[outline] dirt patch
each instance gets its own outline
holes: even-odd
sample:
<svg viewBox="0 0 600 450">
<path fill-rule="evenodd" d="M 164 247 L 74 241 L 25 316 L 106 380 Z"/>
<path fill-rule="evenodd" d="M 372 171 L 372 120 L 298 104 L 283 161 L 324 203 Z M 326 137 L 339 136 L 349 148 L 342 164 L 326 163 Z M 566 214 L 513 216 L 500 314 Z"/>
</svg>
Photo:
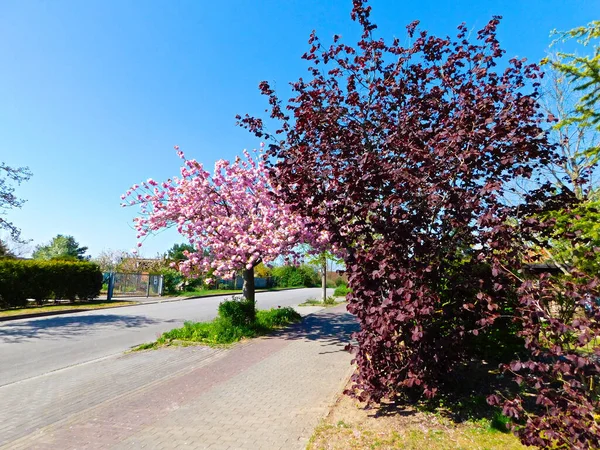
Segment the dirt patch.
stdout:
<svg viewBox="0 0 600 450">
<path fill-rule="evenodd" d="M 492 428 L 488 420 L 470 421 L 455 423 L 441 415 L 419 411 L 413 408 L 387 404 L 382 408 L 365 409 L 365 405 L 347 396 L 341 395 L 327 417 L 317 429 L 308 446 L 308 450 L 388 449 L 433 450 L 481 449 L 494 450 L 507 450 L 526 449 L 512 434 L 498 431 Z"/>
</svg>

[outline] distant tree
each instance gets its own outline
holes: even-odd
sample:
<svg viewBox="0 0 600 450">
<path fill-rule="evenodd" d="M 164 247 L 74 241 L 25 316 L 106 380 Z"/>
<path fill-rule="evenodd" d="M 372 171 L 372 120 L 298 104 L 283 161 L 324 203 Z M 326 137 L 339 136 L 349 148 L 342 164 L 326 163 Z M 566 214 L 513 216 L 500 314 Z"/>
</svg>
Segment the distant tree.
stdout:
<svg viewBox="0 0 600 450">
<path fill-rule="evenodd" d="M 169 263 L 164 254 L 157 253 L 154 258 L 149 258 L 141 257 L 135 252 L 124 253 L 123 258 L 116 267 L 116 271 L 128 273 L 147 273 L 156 274 L 161 273 L 165 270 L 170 268 Z"/>
<path fill-rule="evenodd" d="M 563 273 L 569 273 L 570 268 L 576 268 L 591 275 L 597 272 L 600 265 L 600 254 L 588 251 L 600 245 L 600 229 L 597 224 L 600 193 L 598 181 L 600 162 L 600 124 L 597 109 L 600 92 L 600 79 L 598 75 L 600 69 L 599 50 L 596 46 L 592 48 L 592 55 L 582 56 L 558 52 L 549 55 L 543 62 L 546 68 L 541 106 L 548 117 L 555 119 L 548 135 L 555 148 L 557 158 L 546 159 L 542 165 L 542 180 L 552 183 L 554 194 L 566 200 L 559 208 L 550 207 L 545 216 L 555 222 L 548 232 L 538 236 L 549 250 L 542 252 L 543 257 L 562 269 Z M 600 36 L 600 22 L 593 22 L 586 27 L 582 27 L 560 34 L 560 41 L 575 37 L 584 47 Z"/>
<path fill-rule="evenodd" d="M 23 239 L 16 240 L 8 233 L 0 236 L 0 240 L 14 257 L 19 258 L 25 258 L 31 255 L 33 250 L 33 247 L 30 240 L 21 240 Z"/>
<path fill-rule="evenodd" d="M 85 256 L 88 247 L 80 247 L 78 242 L 71 236 L 65 236 L 59 234 L 51 240 L 48 244 L 37 246 L 32 255 L 34 259 L 47 260 L 55 259 L 68 260 L 88 260 L 90 256 Z"/>
<path fill-rule="evenodd" d="M 5 230 L 9 232 L 11 237 L 16 241 L 21 241 L 20 236 L 20 229 L 15 226 L 12 222 L 7 221 L 4 217 L 9 209 L 21 207 L 25 200 L 17 198 L 14 193 L 14 188 L 11 183 L 19 184 L 24 181 L 27 181 L 32 175 L 28 167 L 12 167 L 7 165 L 3 162 L 0 162 L 0 230 Z"/>
<path fill-rule="evenodd" d="M 575 205 L 570 208 L 556 210 L 547 212 L 548 218 L 553 220 L 553 225 L 541 238 L 545 238 L 549 243 L 546 247 L 550 248 L 546 255 L 553 263 L 561 268 L 567 274 L 570 268 L 574 267 L 581 271 L 592 275 L 600 273 L 600 252 L 590 252 L 590 249 L 600 248 L 600 201 L 588 200 Z M 564 235 L 571 235 L 571 239 L 565 239 Z"/>
<path fill-rule="evenodd" d="M 597 150 L 600 141 L 597 128 L 588 121 L 573 121 L 572 118 L 578 116 L 577 103 L 581 94 L 578 90 L 578 84 L 555 67 L 561 59 L 556 55 L 552 55 L 545 60 L 552 63 L 545 72 L 542 97 L 540 104 L 547 116 L 555 118 L 557 122 L 552 125 L 549 131 L 549 139 L 555 146 L 558 158 L 545 161 L 542 171 L 545 176 L 541 180 L 547 180 L 555 186 L 558 191 L 570 196 L 577 202 L 593 199 L 598 193 L 598 170 L 600 159 Z"/>
<path fill-rule="evenodd" d="M 328 262 L 332 262 L 337 264 L 341 264 L 344 260 L 330 251 L 323 251 L 315 255 L 310 256 L 308 263 L 319 267 L 319 269 L 321 276 L 322 300 L 325 302 L 327 298 L 327 270 Z"/>
<path fill-rule="evenodd" d="M 1 240 L 0 241 L 0 259 L 5 259 L 9 258 L 11 259 L 15 257 L 15 256 L 10 250 L 6 244 Z"/>
<path fill-rule="evenodd" d="M 116 265 L 115 269 L 117 272 L 132 273 L 137 273 L 142 271 L 140 268 L 140 259 L 136 253 L 132 253 L 126 252 L 120 262 Z"/>
<path fill-rule="evenodd" d="M 272 268 L 269 267 L 264 264 L 265 263 L 261 263 L 255 267 L 255 276 L 261 278 L 267 278 L 272 276 Z"/>
<path fill-rule="evenodd" d="M 106 272 L 112 272 L 116 270 L 119 265 L 123 260 L 129 256 L 127 252 L 122 250 L 105 249 L 100 252 L 97 257 L 92 260 L 99 265 L 101 271 Z"/>
<path fill-rule="evenodd" d="M 193 245 L 186 243 L 180 243 L 182 244 L 175 243 L 172 248 L 168 250 L 167 255 L 167 259 L 174 262 L 184 261 L 188 259 L 187 254 L 192 253 L 196 251 Z"/>
<path fill-rule="evenodd" d="M 575 89 L 582 94 L 575 107 L 575 114 L 565 119 L 564 123 L 580 122 L 592 124 L 600 129 L 600 85 L 600 46 L 598 42 L 600 38 L 600 21 L 593 21 L 588 24 L 565 32 L 554 31 L 553 33 L 558 36 L 557 42 L 573 39 L 585 47 L 591 48 L 591 54 L 585 55 L 579 55 L 575 53 L 558 52 L 558 59 L 543 61 L 549 63 L 555 68 L 576 84 Z"/>
</svg>

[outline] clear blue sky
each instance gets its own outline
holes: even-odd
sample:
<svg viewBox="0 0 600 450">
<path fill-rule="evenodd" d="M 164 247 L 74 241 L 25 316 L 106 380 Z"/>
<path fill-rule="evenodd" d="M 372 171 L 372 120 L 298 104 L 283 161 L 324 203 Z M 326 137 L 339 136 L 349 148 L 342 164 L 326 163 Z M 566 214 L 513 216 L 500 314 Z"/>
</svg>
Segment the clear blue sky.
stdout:
<svg viewBox="0 0 600 450">
<path fill-rule="evenodd" d="M 14 166 L 28 165 L 35 176 L 17 189 L 17 194 L 28 201 L 22 208 L 7 215 L 34 244 L 45 243 L 57 234 L 71 234 L 94 255 L 106 248 L 129 250 L 137 243 L 130 222 L 136 210 L 120 207 L 120 196 L 132 184 L 151 177 L 160 181 L 178 173 L 179 161 L 172 146 L 178 144 L 188 157 L 194 157 L 211 167 L 218 158 L 231 158 L 258 143 L 250 134 L 234 125 L 236 113 L 260 114 L 266 104 L 256 88 L 260 80 L 269 80 L 283 90 L 288 82 L 307 74 L 300 57 L 308 48 L 306 40 L 314 28 L 325 42 L 335 33 L 343 35 L 347 43 L 354 43 L 358 28 L 350 20 L 351 0 L 227 0 L 223 1 L 181 0 L 1 0 L 0 5 L 0 160 Z M 422 27 L 436 34 L 453 35 L 459 22 L 479 30 L 495 13 L 504 16 L 499 32 L 500 40 L 508 55 L 537 60 L 543 57 L 550 41 L 549 31 L 554 28 L 566 30 L 600 18 L 600 0 L 372 0 L 374 21 L 379 25 L 379 35 L 404 37 L 404 25 L 419 18 Z M 172 231 L 146 240 L 141 253 L 150 257 L 182 240 Z"/>
</svg>

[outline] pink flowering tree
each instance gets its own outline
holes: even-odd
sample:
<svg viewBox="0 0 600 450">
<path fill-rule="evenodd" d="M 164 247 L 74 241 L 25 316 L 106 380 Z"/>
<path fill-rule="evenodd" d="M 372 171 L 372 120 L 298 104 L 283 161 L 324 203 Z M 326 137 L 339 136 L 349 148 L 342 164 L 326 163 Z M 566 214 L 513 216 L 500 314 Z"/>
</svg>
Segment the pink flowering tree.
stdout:
<svg viewBox="0 0 600 450">
<path fill-rule="evenodd" d="M 269 263 L 281 255 L 297 256 L 295 249 L 301 243 L 323 242 L 323 238 L 316 239 L 305 218 L 293 213 L 279 199 L 278 191 L 270 182 L 262 149 L 251 153 L 244 150 L 244 158 L 237 157 L 234 161 L 220 160 L 216 162 L 213 173 L 208 172 L 201 163 L 193 159 L 187 159 L 176 145 L 177 154 L 185 161 L 178 176 L 161 183 L 149 179 L 140 185 L 136 184 L 121 197 L 124 201 L 123 206 L 140 206 L 141 215 L 134 219 L 138 239 L 142 239 L 149 234 L 170 227 L 175 227 L 195 248 L 195 252 L 185 252 L 188 259 L 178 264 L 178 269 L 187 276 L 212 270 L 216 277 L 232 277 L 241 270 L 243 274 L 243 296 L 250 301 L 255 301 L 254 269 L 260 262 Z"/>
</svg>

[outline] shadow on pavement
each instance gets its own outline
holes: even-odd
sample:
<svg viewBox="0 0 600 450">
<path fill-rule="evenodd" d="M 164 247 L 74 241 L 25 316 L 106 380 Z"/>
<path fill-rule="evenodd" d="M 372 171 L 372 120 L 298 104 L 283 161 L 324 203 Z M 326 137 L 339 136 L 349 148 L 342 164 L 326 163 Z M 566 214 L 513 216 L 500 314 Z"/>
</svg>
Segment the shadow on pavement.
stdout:
<svg viewBox="0 0 600 450">
<path fill-rule="evenodd" d="M 155 324 L 160 322 L 148 317 L 111 314 L 99 314 L 97 315 L 81 315 L 59 316 L 35 320 L 12 322 L 0 325 L 0 343 L 16 343 L 27 340 L 36 339 L 70 338 L 89 333 L 93 330 L 105 331 L 116 328 L 124 328 L 141 327 Z"/>
<path fill-rule="evenodd" d="M 352 342 L 351 335 L 354 332 L 359 331 L 359 325 L 354 316 L 347 312 L 338 310 L 323 310 L 305 317 L 303 321 L 277 333 L 272 336 L 292 340 L 305 340 L 318 341 L 324 346 L 332 346 L 333 348 L 322 353 L 329 353 L 339 351 L 344 351 L 344 347 L 348 344 Z"/>
</svg>

